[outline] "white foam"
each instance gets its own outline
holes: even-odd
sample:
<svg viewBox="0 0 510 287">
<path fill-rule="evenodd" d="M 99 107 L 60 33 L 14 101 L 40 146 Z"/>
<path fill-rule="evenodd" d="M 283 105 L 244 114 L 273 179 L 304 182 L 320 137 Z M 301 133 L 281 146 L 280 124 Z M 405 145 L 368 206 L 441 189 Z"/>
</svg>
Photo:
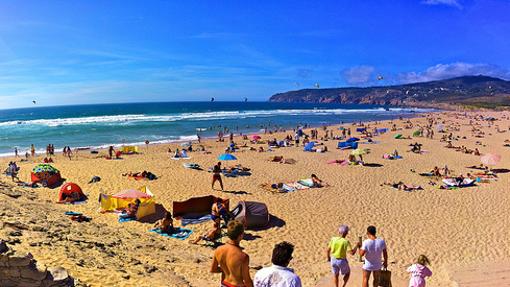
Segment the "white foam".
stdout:
<svg viewBox="0 0 510 287">
<path fill-rule="evenodd" d="M 367 109 L 316 109 L 287 109 L 265 110 L 235 111 L 222 111 L 194 113 L 186 113 L 163 115 L 151 115 L 137 114 L 119 115 L 101 116 L 68 118 L 46 119 L 39 119 L 23 121 L 12 121 L 0 122 L 0 126 L 31 125 L 43 125 L 53 127 L 70 125 L 93 124 L 116 124 L 123 123 L 127 124 L 143 122 L 170 122 L 182 120 L 200 121 L 207 120 L 238 119 L 259 117 L 288 116 L 321 115 L 334 115 L 358 113 L 396 113 L 419 112 L 433 111 L 429 109 L 407 108 L 391 108 L 387 110 L 383 108 Z"/>
</svg>

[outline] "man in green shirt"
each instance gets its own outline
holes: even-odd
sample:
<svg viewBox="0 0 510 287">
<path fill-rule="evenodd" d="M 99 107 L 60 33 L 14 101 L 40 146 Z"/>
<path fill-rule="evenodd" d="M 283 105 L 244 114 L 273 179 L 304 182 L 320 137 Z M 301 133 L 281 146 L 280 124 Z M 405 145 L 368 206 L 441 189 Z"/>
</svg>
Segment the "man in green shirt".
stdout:
<svg viewBox="0 0 510 287">
<path fill-rule="evenodd" d="M 354 249 L 351 246 L 350 242 L 346 238 L 350 228 L 346 225 L 341 225 L 339 228 L 339 237 L 333 237 L 330 241 L 327 250 L 327 256 L 328 260 L 331 264 L 332 271 L 334 279 L 335 286 L 338 287 L 339 285 L 339 275 L 341 274 L 343 277 L 343 287 L 345 287 L 348 281 L 350 274 L 350 269 L 347 258 L 347 253 L 354 255 L 360 244 L 358 242 Z"/>
</svg>

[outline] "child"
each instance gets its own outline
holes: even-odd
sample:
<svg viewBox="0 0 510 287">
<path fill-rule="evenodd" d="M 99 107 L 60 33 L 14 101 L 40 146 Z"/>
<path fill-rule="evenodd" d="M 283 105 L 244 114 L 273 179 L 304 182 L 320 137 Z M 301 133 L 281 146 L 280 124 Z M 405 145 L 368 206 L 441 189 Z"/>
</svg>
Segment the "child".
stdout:
<svg viewBox="0 0 510 287">
<path fill-rule="evenodd" d="M 426 266 L 431 264 L 430 263 L 429 259 L 424 255 L 420 255 L 417 260 L 415 264 L 411 265 L 407 270 L 407 272 L 411 273 L 411 279 L 410 277 L 409 287 L 425 287 L 426 283 L 425 278 L 428 277 L 432 276 L 432 274 L 431 270 Z"/>
</svg>

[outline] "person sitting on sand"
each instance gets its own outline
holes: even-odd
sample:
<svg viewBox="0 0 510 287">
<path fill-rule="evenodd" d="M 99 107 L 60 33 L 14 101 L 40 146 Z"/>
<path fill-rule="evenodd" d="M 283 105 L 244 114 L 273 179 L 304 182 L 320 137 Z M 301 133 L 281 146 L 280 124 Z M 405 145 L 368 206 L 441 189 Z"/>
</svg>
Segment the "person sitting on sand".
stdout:
<svg viewBox="0 0 510 287">
<path fill-rule="evenodd" d="M 341 225 L 338 230 L 340 237 L 333 237 L 330 241 L 328 245 L 327 252 L 327 258 L 331 265 L 331 269 L 333 274 L 335 286 L 338 287 L 339 285 L 339 275 L 343 275 L 343 286 L 345 287 L 349 279 L 350 275 L 350 269 L 349 264 L 347 258 L 347 253 L 354 255 L 359 247 L 361 247 L 360 242 L 352 249 L 351 244 L 346 238 L 350 228 L 346 225 Z"/>
<path fill-rule="evenodd" d="M 136 215 L 141 202 L 139 199 L 137 199 L 133 202 L 135 203 L 129 203 L 127 208 L 123 211 L 124 216 L 122 217 L 129 218 L 136 218 Z"/>
<path fill-rule="evenodd" d="M 181 156 L 180 152 L 178 148 L 176 148 L 173 158 L 180 158 Z"/>
<path fill-rule="evenodd" d="M 480 156 L 481 155 L 479 150 L 477 149 L 479 148 L 475 148 L 474 152 L 472 153 L 476 156 Z"/>
<path fill-rule="evenodd" d="M 211 266 L 210 273 L 222 273 L 221 287 L 234 287 L 238 286 L 247 287 L 252 287 L 254 286 L 250 276 L 249 257 L 246 253 L 245 254 L 239 244 L 244 235 L 244 227 L 243 223 L 237 220 L 229 221 L 227 228 L 228 243 L 216 249 Z"/>
<path fill-rule="evenodd" d="M 399 157 L 399 153 L 398 153 L 397 149 L 395 149 L 392 154 L 391 154 L 393 158 L 398 158 Z"/>
<path fill-rule="evenodd" d="M 354 165 L 358 164 L 358 160 L 357 162 L 355 155 L 349 154 L 348 156 L 348 160 L 349 164 L 354 164 Z"/>
<path fill-rule="evenodd" d="M 163 233 L 169 234 L 173 234 L 175 231 L 175 229 L 173 225 L 173 220 L 171 212 L 167 211 L 166 210 L 164 218 L 159 220 L 155 223 L 154 228 L 158 228 Z"/>
<path fill-rule="evenodd" d="M 217 220 L 213 222 L 213 228 L 205 233 L 204 235 L 200 236 L 194 240 L 190 241 L 191 244 L 197 244 L 202 240 L 215 243 L 217 239 L 219 239 L 221 235 L 221 229 L 220 225 L 219 220 Z"/>
<path fill-rule="evenodd" d="M 296 275 L 292 269 L 287 267 L 292 259 L 292 254 L 294 250 L 294 246 L 290 243 L 285 241 L 275 245 L 272 254 L 271 263 L 272 261 L 272 266 L 263 268 L 257 272 L 254 278 L 254 287 L 261 287 L 270 286 L 279 287 L 301 287 L 301 281 L 298 275 Z"/>
<path fill-rule="evenodd" d="M 224 204 L 222 199 L 220 198 L 216 198 L 211 208 L 211 219 L 214 221 L 218 221 L 223 218 L 226 227 L 230 218 L 230 216 L 229 212 Z"/>
<path fill-rule="evenodd" d="M 440 170 L 436 165 L 431 172 L 432 175 L 435 176 L 441 176 Z"/>
<path fill-rule="evenodd" d="M 408 273 L 411 273 L 411 277 L 409 283 L 409 287 L 424 287 L 426 286 L 426 282 L 425 278 L 428 277 L 432 276 L 432 271 L 426 266 L 431 264 L 430 263 L 429 259 L 424 255 L 420 255 L 416 261 L 416 263 L 412 264 L 407 270 Z"/>
</svg>

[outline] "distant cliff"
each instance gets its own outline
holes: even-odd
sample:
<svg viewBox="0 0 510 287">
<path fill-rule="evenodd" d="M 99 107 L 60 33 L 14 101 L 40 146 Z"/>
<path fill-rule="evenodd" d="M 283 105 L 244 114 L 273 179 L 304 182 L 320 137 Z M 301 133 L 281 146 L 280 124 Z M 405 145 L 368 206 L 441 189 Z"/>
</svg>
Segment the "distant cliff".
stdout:
<svg viewBox="0 0 510 287">
<path fill-rule="evenodd" d="M 382 86 L 359 88 L 354 87 L 317 89 L 305 89 L 280 93 L 271 96 L 269 101 L 273 102 L 330 103 L 361 104 L 370 104 L 404 106 L 447 108 L 451 108 L 460 106 L 464 107 L 487 108 L 510 108 L 510 82 L 497 78 L 479 75 L 480 76 L 465 76 L 443 80 L 390 86 Z"/>
</svg>

